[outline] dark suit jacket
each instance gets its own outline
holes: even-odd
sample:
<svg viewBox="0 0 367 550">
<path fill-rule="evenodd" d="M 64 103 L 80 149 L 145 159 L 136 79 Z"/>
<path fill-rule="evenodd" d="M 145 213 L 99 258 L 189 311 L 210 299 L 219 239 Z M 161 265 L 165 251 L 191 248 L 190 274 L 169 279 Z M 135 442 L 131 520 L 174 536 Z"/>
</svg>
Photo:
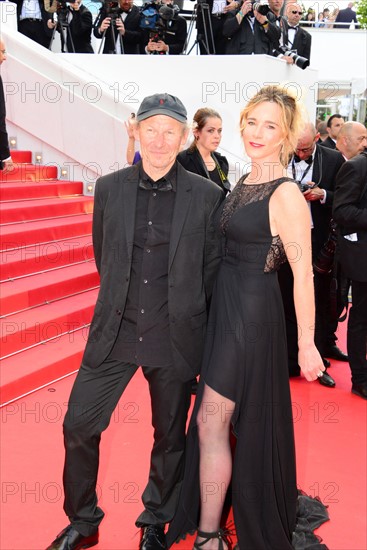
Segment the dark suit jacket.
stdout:
<svg viewBox="0 0 367 550">
<path fill-rule="evenodd" d="M 91 35 L 93 23 L 91 13 L 82 3 L 78 11 L 70 10 L 73 16 L 70 23 L 69 30 L 71 34 L 76 54 L 77 53 L 94 53 L 91 43 Z M 71 43 L 68 37 L 68 53 L 73 51 Z"/>
<path fill-rule="evenodd" d="M 311 210 L 314 227 L 312 234 L 312 250 L 313 256 L 316 256 L 328 237 L 329 233 L 329 226 L 332 215 L 332 208 L 336 177 L 340 168 L 345 161 L 341 153 L 328 149 L 317 144 L 312 175 L 312 181 L 318 184 L 319 187 L 326 190 L 327 195 L 325 204 L 321 204 L 320 201 L 311 201 Z"/>
<path fill-rule="evenodd" d="M 169 55 L 177 55 L 182 53 L 183 48 L 186 41 L 187 33 L 187 27 L 186 20 L 180 16 L 175 16 L 177 17 L 168 23 L 166 34 L 164 42 L 169 46 Z M 146 53 L 145 48 L 149 41 L 150 32 L 146 29 L 142 30 L 141 53 Z"/>
<path fill-rule="evenodd" d="M 333 139 L 329 136 L 320 144 L 324 147 L 331 149 L 336 149 L 336 144 Z"/>
<path fill-rule="evenodd" d="M 0 169 L 2 169 L 2 161 L 10 157 L 10 153 L 8 140 L 8 136 L 6 128 L 6 110 L 4 93 L 2 80 L 0 75 Z"/>
<path fill-rule="evenodd" d="M 207 172 L 204 164 L 200 154 L 196 147 L 192 148 L 189 148 L 179 153 L 177 159 L 182 166 L 188 171 L 199 175 L 206 178 L 208 177 Z M 213 152 L 214 156 L 223 172 L 227 177 L 229 167 L 227 159 L 218 152 Z M 229 189 L 222 187 L 226 194 Z"/>
<path fill-rule="evenodd" d="M 252 30 L 248 17 L 244 17 L 239 26 L 236 16 L 238 12 L 233 11 L 226 15 L 223 27 L 223 33 L 229 40 L 226 50 L 226 54 L 266 54 L 270 55 L 274 47 L 278 44 L 281 33 L 280 29 L 273 23 L 269 22 L 267 33 L 255 18 L 254 22 L 254 26 Z"/>
<path fill-rule="evenodd" d="M 334 195 L 333 212 L 333 218 L 338 223 L 341 236 L 350 234 L 357 233 L 359 241 L 347 243 L 351 250 L 350 258 L 342 255 L 339 259 L 346 274 L 352 277 L 352 279 L 359 281 L 367 282 L 367 191 L 366 187 L 367 183 L 367 154 L 363 153 L 344 163 L 337 175 Z"/>
<path fill-rule="evenodd" d="M 129 54 L 139 54 L 139 47 L 141 40 L 141 36 L 140 21 L 141 17 L 139 8 L 137 6 L 133 6 L 129 12 L 124 22 L 125 30 L 125 34 L 122 38 L 124 50 L 124 53 Z M 103 53 L 113 53 L 115 49 L 115 45 L 113 42 L 113 38 L 111 26 L 106 31 Z M 96 38 L 101 39 L 103 35 L 99 32 L 99 28 L 103 20 L 107 17 L 105 8 L 102 6 L 94 24 L 94 34 Z M 115 35 L 116 39 L 119 33 L 116 29 Z"/>
<path fill-rule="evenodd" d="M 357 24 L 357 20 L 356 13 L 350 8 L 348 7 L 339 11 L 335 20 L 336 23 L 349 23 L 346 25 L 338 25 L 334 28 L 341 29 L 339 28 L 345 29 L 349 28 L 352 21 L 354 21 L 357 29 L 360 26 Z"/>
<path fill-rule="evenodd" d="M 43 24 L 43 28 L 47 36 L 51 37 L 53 32 L 51 28 L 50 30 L 47 25 L 47 21 L 52 18 L 52 14 L 45 11 L 44 5 L 44 1 L 42 0 L 38 0 L 39 2 L 42 18 Z M 16 3 L 17 7 L 17 18 L 18 22 L 19 22 L 24 0 L 11 0 Z"/>
<path fill-rule="evenodd" d="M 173 362 L 181 379 L 190 380 L 199 372 L 207 318 L 207 304 L 212 292 L 214 279 L 220 259 L 221 242 L 212 225 L 212 215 L 223 198 L 223 192 L 214 183 L 195 174 L 189 173 L 177 162 L 177 186 L 170 242 L 168 274 L 168 304 Z M 125 307 L 131 269 L 139 172 L 139 164 L 100 178 L 96 185 L 93 221 L 93 241 L 96 265 L 100 274 L 101 285 L 83 361 L 87 366 L 98 367 L 108 355 L 116 339 Z"/>
<path fill-rule="evenodd" d="M 311 50 L 311 44 L 312 38 L 310 34 L 306 30 L 301 27 L 298 27 L 292 47 L 293 50 L 294 48 L 297 52 L 297 54 L 310 60 Z M 310 64 L 308 63 L 307 67 Z"/>
</svg>

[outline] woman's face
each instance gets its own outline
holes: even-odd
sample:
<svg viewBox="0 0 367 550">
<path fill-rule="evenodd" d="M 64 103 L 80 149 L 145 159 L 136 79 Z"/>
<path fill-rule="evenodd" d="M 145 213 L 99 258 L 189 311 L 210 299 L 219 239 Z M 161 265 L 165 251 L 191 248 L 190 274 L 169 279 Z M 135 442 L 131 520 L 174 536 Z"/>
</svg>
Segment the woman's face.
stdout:
<svg viewBox="0 0 367 550">
<path fill-rule="evenodd" d="M 222 133 L 222 119 L 215 117 L 209 117 L 204 127 L 200 130 L 194 130 L 194 135 L 196 139 L 196 142 L 200 148 L 204 149 L 210 152 L 215 151 L 218 147 L 221 141 Z"/>
<path fill-rule="evenodd" d="M 275 103 L 266 101 L 256 106 L 248 114 L 242 134 L 243 141 L 247 155 L 253 160 L 261 161 L 279 162 L 280 152 L 284 137 L 284 133 L 281 126 L 281 108 Z"/>
</svg>

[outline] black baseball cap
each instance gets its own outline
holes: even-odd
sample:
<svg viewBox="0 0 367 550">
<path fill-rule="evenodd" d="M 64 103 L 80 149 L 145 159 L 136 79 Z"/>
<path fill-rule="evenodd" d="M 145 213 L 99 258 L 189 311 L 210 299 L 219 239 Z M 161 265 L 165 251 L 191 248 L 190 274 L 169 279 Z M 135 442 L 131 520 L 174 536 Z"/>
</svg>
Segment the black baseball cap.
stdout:
<svg viewBox="0 0 367 550">
<path fill-rule="evenodd" d="M 173 118 L 181 122 L 187 122 L 187 111 L 180 99 L 172 95 L 165 93 L 160 94 L 155 94 L 144 98 L 138 110 L 136 118 L 138 122 L 146 119 L 152 116 L 159 115 L 165 115 Z"/>
</svg>

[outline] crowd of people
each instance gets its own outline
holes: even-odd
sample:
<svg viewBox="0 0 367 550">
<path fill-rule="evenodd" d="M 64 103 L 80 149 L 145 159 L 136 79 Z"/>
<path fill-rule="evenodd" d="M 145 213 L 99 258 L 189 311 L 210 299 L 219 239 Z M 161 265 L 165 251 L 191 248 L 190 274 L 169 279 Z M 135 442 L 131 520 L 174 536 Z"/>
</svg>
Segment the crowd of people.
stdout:
<svg viewBox="0 0 367 550">
<path fill-rule="evenodd" d="M 18 31 L 47 48 L 52 46 L 55 31 L 60 32 L 62 52 L 94 53 L 91 40 L 92 33 L 99 40 L 98 53 L 117 54 L 177 55 L 187 52 L 188 29 L 186 20 L 180 13 L 173 0 L 153 0 L 138 8 L 131 0 L 115 0 L 103 3 L 94 22 L 91 11 L 83 5 L 82 0 L 15 0 L 17 5 Z M 192 14 L 196 21 L 196 41 L 201 55 L 214 54 L 266 54 L 284 58 L 289 63 L 295 63 L 303 69 L 310 64 L 311 48 L 311 36 L 304 27 L 331 27 L 334 20 L 342 28 L 348 28 L 353 20 L 357 26 L 356 14 L 352 9 L 352 2 L 346 9 L 332 15 L 327 8 L 319 15 L 319 21 L 314 21 L 315 14 L 311 9 L 305 14 L 302 4 L 292 0 L 269 0 L 268 5 L 262 6 L 250 0 L 209 0 L 207 4 L 199 3 Z M 306 61 L 297 63 L 294 53 Z"/>
</svg>

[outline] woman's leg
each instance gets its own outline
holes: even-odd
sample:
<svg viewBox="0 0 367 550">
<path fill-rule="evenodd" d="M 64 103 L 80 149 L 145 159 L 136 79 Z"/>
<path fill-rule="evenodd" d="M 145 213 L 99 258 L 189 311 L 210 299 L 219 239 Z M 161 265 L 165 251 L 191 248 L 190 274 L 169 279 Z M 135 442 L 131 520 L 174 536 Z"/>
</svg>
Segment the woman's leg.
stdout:
<svg viewBox="0 0 367 550">
<path fill-rule="evenodd" d="M 200 453 L 200 478 L 201 512 L 199 531 L 214 532 L 219 530 L 222 511 L 226 493 L 231 478 L 232 466 L 232 460 L 229 436 L 230 426 L 235 404 L 206 385 L 197 418 Z M 218 539 L 211 539 L 202 548 L 206 550 L 217 550 L 219 545 Z M 197 536 L 197 543 L 202 542 L 206 538 Z"/>
</svg>

